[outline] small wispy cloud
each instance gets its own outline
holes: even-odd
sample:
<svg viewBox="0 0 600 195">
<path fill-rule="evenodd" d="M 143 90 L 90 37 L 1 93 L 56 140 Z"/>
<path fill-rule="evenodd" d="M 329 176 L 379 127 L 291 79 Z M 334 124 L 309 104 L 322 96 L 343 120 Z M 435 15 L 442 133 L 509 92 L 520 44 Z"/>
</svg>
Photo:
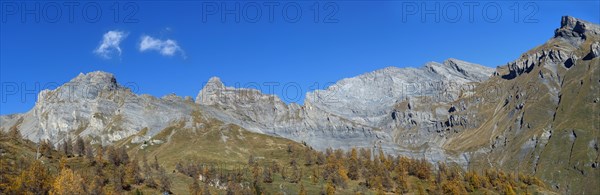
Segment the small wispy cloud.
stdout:
<svg viewBox="0 0 600 195">
<path fill-rule="evenodd" d="M 100 44 L 93 52 L 101 57 L 105 58 L 106 59 L 110 59 L 114 53 L 117 53 L 120 57 L 122 53 L 122 51 L 120 47 L 120 43 L 127 37 L 127 33 L 122 31 L 118 31 L 114 30 L 116 31 L 109 31 L 103 35 L 103 38 Z"/>
<path fill-rule="evenodd" d="M 182 56 L 184 58 L 186 57 L 185 56 L 184 52 L 175 40 L 170 39 L 164 40 L 157 39 L 147 35 L 145 35 L 141 37 L 141 41 L 139 45 L 139 48 L 140 52 L 144 52 L 149 50 L 153 50 L 158 51 L 161 55 L 166 56 L 172 56 L 179 52 Z"/>
</svg>

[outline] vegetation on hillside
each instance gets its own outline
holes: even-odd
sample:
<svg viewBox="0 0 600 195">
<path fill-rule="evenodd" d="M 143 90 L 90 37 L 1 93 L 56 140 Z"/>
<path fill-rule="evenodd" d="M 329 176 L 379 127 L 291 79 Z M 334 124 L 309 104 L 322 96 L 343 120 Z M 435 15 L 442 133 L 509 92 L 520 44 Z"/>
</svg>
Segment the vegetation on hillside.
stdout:
<svg viewBox="0 0 600 195">
<path fill-rule="evenodd" d="M 249 155 L 247 159 L 232 166 L 226 166 L 217 162 L 205 162 L 189 159 L 178 159 L 174 167 L 163 167 L 161 160 L 155 156 L 150 157 L 145 155 L 131 156 L 126 147 L 104 146 L 94 146 L 79 138 L 74 140 L 68 139 L 54 147 L 52 143 L 43 141 L 38 144 L 22 139 L 18 130 L 14 129 L 7 133 L 0 133 L 0 149 L 2 157 L 0 161 L 0 193 L 5 194 L 154 194 L 163 192 L 172 193 L 178 189 L 186 189 L 179 194 L 276 194 L 284 192 L 294 194 L 402 194 L 406 193 L 423 194 L 465 194 L 469 193 L 486 194 L 527 194 L 545 189 L 543 183 L 535 177 L 489 169 L 477 171 L 473 170 L 465 171 L 459 167 L 440 163 L 434 165 L 422 159 L 413 159 L 401 156 L 384 155 L 381 150 L 361 149 L 354 149 L 347 151 L 329 149 L 324 152 L 316 151 L 309 147 L 291 142 L 279 152 L 285 155 L 261 156 Z"/>
</svg>

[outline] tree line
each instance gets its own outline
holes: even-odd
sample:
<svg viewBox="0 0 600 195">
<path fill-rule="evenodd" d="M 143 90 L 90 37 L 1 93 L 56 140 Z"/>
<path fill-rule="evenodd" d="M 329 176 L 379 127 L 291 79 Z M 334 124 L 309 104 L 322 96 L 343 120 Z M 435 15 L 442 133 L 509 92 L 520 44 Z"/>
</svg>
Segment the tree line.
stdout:
<svg viewBox="0 0 600 195">
<path fill-rule="evenodd" d="M 41 140 L 37 145 L 35 158 L 20 156 L 15 152 L 0 161 L 0 193 L 5 194 L 89 194 L 93 195 L 108 194 L 119 194 L 130 191 L 141 195 L 140 188 L 145 187 L 155 189 L 161 192 L 170 192 L 171 180 L 168 176 L 164 167 L 160 166 L 156 157 L 150 162 L 143 155 L 141 164 L 137 158 L 130 158 L 125 147 L 93 145 L 79 136 L 74 140 L 69 137 L 55 146 L 48 140 Z M 23 146 L 29 141 L 22 139 L 18 130 L 11 130 L 7 133 L 0 131 L 0 140 Z M 3 144 L 0 151 L 7 152 L 10 148 Z M 59 165 L 54 168 L 54 164 Z"/>
<path fill-rule="evenodd" d="M 465 194 L 481 190 L 498 192 L 504 194 L 528 193 L 528 187 L 532 185 L 543 187 L 543 182 L 535 177 L 523 174 L 507 173 L 501 170 L 491 169 L 486 169 L 479 171 L 470 170 L 466 171 L 456 165 L 449 165 L 443 162 L 433 164 L 424 159 L 415 159 L 404 156 L 385 155 L 381 149 L 353 148 L 347 151 L 328 149 L 323 152 L 317 151 L 309 147 L 295 147 L 289 144 L 287 150 L 289 161 L 282 164 L 276 161 L 264 158 L 259 159 L 250 154 L 247 164 L 243 168 L 226 171 L 216 170 L 217 167 L 205 163 L 190 161 L 181 161 L 176 164 L 176 171 L 191 178 L 189 189 L 189 194 L 214 194 L 210 187 L 225 189 L 227 195 L 248 194 L 261 194 L 264 190 L 264 185 L 268 185 L 276 181 L 299 185 L 297 194 L 307 194 L 303 180 L 311 181 L 306 185 L 314 185 L 321 186 L 320 194 L 333 194 L 351 191 L 357 194 L 364 194 L 370 192 L 377 194 L 393 193 L 398 194 L 412 193 L 421 194 Z"/>
<path fill-rule="evenodd" d="M 441 162 L 431 163 L 424 159 L 417 159 L 386 154 L 381 149 L 353 148 L 346 151 L 329 149 L 322 151 L 317 151 L 305 145 L 301 146 L 289 144 L 285 150 L 286 155 L 281 159 L 249 155 L 247 162 L 239 162 L 245 166 L 229 169 L 204 162 L 189 160 L 180 160 L 173 168 L 177 173 L 189 178 L 188 189 L 189 194 L 197 195 L 216 194 L 223 192 L 229 195 L 248 194 L 263 194 L 274 193 L 267 190 L 269 185 L 285 183 L 297 186 L 297 194 L 308 194 L 309 188 L 318 190 L 320 194 L 339 194 L 351 192 L 355 194 L 387 194 L 391 193 L 398 194 L 412 193 L 417 194 L 463 194 L 480 191 L 491 191 L 504 194 L 528 193 L 529 186 L 537 186 L 544 187 L 544 183 L 535 177 L 519 173 L 508 173 L 497 169 L 470 170 L 466 171 L 458 166 Z M 34 158 L 21 155 L 9 143 L 26 147 L 29 141 L 22 139 L 18 130 L 11 129 L 7 132 L 0 131 L 0 156 L 0 193 L 5 194 L 119 194 L 129 192 L 141 194 L 140 189 L 149 188 L 159 192 L 170 193 L 173 184 L 166 170 L 155 156 L 148 160 L 146 154 L 131 158 L 124 147 L 95 145 L 79 137 L 73 139 L 69 137 L 56 145 L 45 139 L 36 145 Z"/>
</svg>

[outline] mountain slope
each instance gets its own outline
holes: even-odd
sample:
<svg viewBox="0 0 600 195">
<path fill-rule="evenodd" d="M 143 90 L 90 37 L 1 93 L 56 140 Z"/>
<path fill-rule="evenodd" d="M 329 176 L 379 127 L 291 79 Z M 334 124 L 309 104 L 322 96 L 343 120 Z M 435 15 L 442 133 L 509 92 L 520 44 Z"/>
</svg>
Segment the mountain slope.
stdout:
<svg viewBox="0 0 600 195">
<path fill-rule="evenodd" d="M 600 172 L 597 167 L 599 153 L 597 145 L 599 138 L 598 117 L 600 113 L 598 98 L 600 94 L 600 62 L 598 58 L 598 47 L 600 40 L 600 31 L 597 25 L 569 17 L 563 17 L 560 29 L 556 29 L 556 35 L 546 43 L 525 53 L 518 59 L 499 69 L 497 75 L 475 89 L 473 96 L 462 98 L 454 104 L 461 104 L 464 108 L 455 113 L 473 121 L 472 112 L 477 110 L 478 116 L 486 120 L 477 128 L 468 129 L 449 137 L 443 147 L 449 149 L 463 151 L 471 156 L 470 162 L 471 166 L 496 167 L 534 174 L 552 184 L 554 189 L 563 193 L 586 194 L 594 194 L 600 192 L 598 187 Z"/>
<path fill-rule="evenodd" d="M 326 90 L 307 94 L 304 106 L 291 104 L 289 109 L 275 97 L 266 101 L 245 101 L 254 97 L 268 97 L 255 90 L 249 97 L 213 90 L 220 97 L 207 102 L 201 100 L 207 93 L 203 89 L 196 102 L 216 110 L 213 116 L 251 129 L 270 130 L 266 132 L 301 141 L 307 139 L 309 144 L 321 148 L 327 147 L 346 148 L 342 142 L 347 141 L 358 147 L 382 147 L 391 153 L 426 158 L 433 162 L 442 161 L 456 162 L 465 167 L 487 167 L 509 169 L 516 167 L 520 170 L 537 175 L 551 183 L 555 189 L 567 193 L 595 193 L 600 189 L 587 187 L 598 183 L 598 113 L 599 80 L 598 75 L 599 37 L 600 31 L 598 25 L 570 17 L 563 17 L 554 37 L 546 43 L 527 52 L 514 61 L 498 68 L 491 79 L 485 80 L 492 71 L 452 59 L 442 63 L 430 63 L 420 69 L 408 68 L 404 69 L 388 68 L 340 81 Z M 376 132 L 374 139 L 364 134 L 354 134 L 356 127 L 366 128 L 371 132 Z M 263 112 L 257 112 L 256 108 L 265 108 L 261 103 L 276 106 Z M 228 88 L 228 92 L 248 90 Z M 564 169 L 561 174 L 556 169 Z M 322 126 L 310 126 L 314 123 Z M 355 141 L 357 137 L 362 141 Z"/>
</svg>

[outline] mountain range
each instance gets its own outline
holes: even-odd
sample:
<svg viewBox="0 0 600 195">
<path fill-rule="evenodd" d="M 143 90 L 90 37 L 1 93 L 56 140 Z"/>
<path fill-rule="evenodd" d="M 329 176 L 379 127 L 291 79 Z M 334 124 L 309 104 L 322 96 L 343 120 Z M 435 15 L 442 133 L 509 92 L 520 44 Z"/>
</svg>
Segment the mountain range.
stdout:
<svg viewBox="0 0 600 195">
<path fill-rule="evenodd" d="M 48 140 L 57 145 L 68 137 L 84 137 L 96 144 L 108 145 L 125 140 L 143 149 L 148 143 L 161 144 L 180 141 L 161 134 L 174 129 L 202 130 L 207 127 L 206 120 L 214 120 L 237 126 L 246 131 L 293 140 L 318 150 L 359 148 L 382 149 L 386 154 L 423 158 L 433 163 L 439 162 L 454 163 L 466 169 L 493 168 L 532 174 L 542 179 L 558 192 L 578 194 L 600 193 L 599 149 L 600 87 L 600 25 L 571 17 L 566 16 L 561 19 L 560 26 L 547 42 L 526 52 L 512 62 L 493 68 L 450 58 L 441 63 L 431 62 L 417 68 L 389 67 L 338 81 L 326 89 L 308 92 L 302 105 L 294 103 L 287 104 L 278 97 L 252 89 L 228 87 L 217 77 L 210 78 L 195 99 L 170 95 L 159 98 L 143 94 L 137 94 L 119 84 L 113 74 L 99 71 L 81 74 L 56 89 L 40 91 L 34 108 L 25 113 L 0 116 L 0 130 L 6 131 L 17 127 L 24 137 L 33 141 Z"/>
</svg>

